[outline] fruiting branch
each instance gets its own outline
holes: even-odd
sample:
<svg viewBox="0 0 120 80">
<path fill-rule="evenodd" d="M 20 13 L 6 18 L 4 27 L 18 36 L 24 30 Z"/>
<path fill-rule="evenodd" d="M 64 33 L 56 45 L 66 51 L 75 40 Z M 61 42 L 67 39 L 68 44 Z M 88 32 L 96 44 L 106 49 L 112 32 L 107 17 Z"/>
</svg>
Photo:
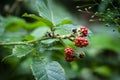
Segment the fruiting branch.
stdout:
<svg viewBox="0 0 120 80">
<path fill-rule="evenodd" d="M 83 26 L 78 29 L 73 29 L 71 33 L 71 34 L 64 35 L 54 34 L 54 31 L 48 31 L 45 35 L 44 37 L 43 35 L 43 37 L 36 40 L 25 41 L 19 42 L 15 42 L 1 43 L 0 44 L 1 45 L 5 46 L 6 45 L 30 45 L 30 46 L 35 44 L 36 42 L 49 39 L 59 39 L 65 47 L 68 47 L 64 50 L 65 56 L 65 60 L 69 62 L 71 62 L 75 60 L 77 58 L 78 58 L 76 54 L 76 53 L 72 47 L 66 46 L 66 43 L 63 42 L 62 39 L 68 39 L 72 41 L 73 43 L 74 41 L 75 46 L 78 47 L 82 48 L 87 46 L 88 45 L 88 41 L 87 38 L 85 38 L 88 34 L 88 28 L 87 28 Z M 85 57 L 85 55 L 82 51 L 82 53 L 80 53 L 79 57 L 81 58 Z"/>
</svg>

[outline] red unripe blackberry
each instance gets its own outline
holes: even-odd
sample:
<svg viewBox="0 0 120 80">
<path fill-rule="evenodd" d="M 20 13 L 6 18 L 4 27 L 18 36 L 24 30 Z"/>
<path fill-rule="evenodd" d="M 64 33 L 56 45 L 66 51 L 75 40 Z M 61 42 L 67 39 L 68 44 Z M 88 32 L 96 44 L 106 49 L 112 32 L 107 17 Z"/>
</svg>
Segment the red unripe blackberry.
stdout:
<svg viewBox="0 0 120 80">
<path fill-rule="evenodd" d="M 74 50 L 73 49 L 69 47 L 70 48 L 66 48 L 64 51 L 64 54 L 68 56 L 70 56 L 74 54 Z"/>
<path fill-rule="evenodd" d="M 74 54 L 74 50 L 71 48 L 69 47 L 65 49 L 64 52 L 65 56 L 65 60 L 69 62 L 74 61 L 76 57 Z"/>
<path fill-rule="evenodd" d="M 71 62 L 75 60 L 76 58 L 76 56 L 72 55 L 74 56 L 65 56 L 65 60 L 69 62 Z"/>
<path fill-rule="evenodd" d="M 83 26 L 83 27 L 80 28 L 80 30 L 82 33 L 81 37 L 82 36 L 83 37 L 88 35 L 88 28 L 87 28 Z"/>
<path fill-rule="evenodd" d="M 76 46 L 79 47 L 86 47 L 88 44 L 88 40 L 85 38 L 81 37 L 77 37 L 77 39 L 76 37 L 74 41 Z"/>
</svg>

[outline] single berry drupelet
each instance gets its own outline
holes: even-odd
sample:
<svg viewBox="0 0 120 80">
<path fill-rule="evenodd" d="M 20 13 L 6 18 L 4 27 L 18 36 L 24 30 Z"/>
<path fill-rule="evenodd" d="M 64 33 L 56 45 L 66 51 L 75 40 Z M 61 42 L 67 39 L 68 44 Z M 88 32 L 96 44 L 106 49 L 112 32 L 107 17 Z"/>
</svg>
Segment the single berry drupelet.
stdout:
<svg viewBox="0 0 120 80">
<path fill-rule="evenodd" d="M 75 41 L 75 46 L 80 47 L 86 47 L 88 44 L 88 40 L 85 38 L 81 37 L 77 37 L 76 39 L 75 37 L 74 43 Z"/>
<path fill-rule="evenodd" d="M 83 27 L 80 28 L 81 34 L 82 32 L 81 37 L 83 37 L 88 35 L 88 28 L 87 28 L 83 26 Z"/>
</svg>

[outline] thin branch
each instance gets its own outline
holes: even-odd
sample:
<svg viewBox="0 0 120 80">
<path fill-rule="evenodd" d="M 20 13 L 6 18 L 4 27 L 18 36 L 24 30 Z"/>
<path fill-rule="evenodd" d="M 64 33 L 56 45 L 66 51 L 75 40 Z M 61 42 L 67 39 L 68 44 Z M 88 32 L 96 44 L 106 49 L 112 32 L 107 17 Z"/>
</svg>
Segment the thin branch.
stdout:
<svg viewBox="0 0 120 80">
<path fill-rule="evenodd" d="M 0 45 L 30 45 L 28 44 L 32 43 L 43 40 L 50 38 L 48 37 L 44 37 L 36 40 L 27 41 L 19 42 L 12 42 L 4 43 L 0 43 Z"/>
<path fill-rule="evenodd" d="M 9 14 L 11 14 L 15 13 L 15 15 L 18 10 L 19 12 L 20 7 L 22 4 L 24 0 L 16 0 L 11 7 L 7 6 L 5 6 L 9 8 L 7 10 L 6 8 L 6 12 Z"/>
<path fill-rule="evenodd" d="M 72 34 L 67 34 L 69 35 L 64 35 L 60 36 L 58 35 L 57 37 L 57 35 L 53 37 L 43 37 L 39 39 L 35 40 L 26 41 L 20 42 L 12 42 L 4 43 L 0 43 L 0 45 L 29 45 L 33 43 L 33 44 L 38 41 L 49 39 L 53 38 L 60 39 L 70 39 L 68 38 L 75 36 Z"/>
<path fill-rule="evenodd" d="M 27 41 L 25 42 L 12 42 L 4 43 L 0 43 L 0 45 L 27 45 Z"/>
</svg>

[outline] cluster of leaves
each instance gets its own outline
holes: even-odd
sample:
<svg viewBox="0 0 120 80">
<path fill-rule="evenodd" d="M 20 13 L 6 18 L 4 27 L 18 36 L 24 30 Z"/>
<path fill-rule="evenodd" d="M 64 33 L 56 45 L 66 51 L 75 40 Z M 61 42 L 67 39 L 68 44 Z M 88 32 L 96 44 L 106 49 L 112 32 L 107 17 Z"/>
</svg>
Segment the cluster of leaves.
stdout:
<svg viewBox="0 0 120 80">
<path fill-rule="evenodd" d="M 120 1 L 118 0 L 100 0 L 102 1 L 93 0 L 93 3 L 86 5 L 81 6 L 77 6 L 75 7 L 79 10 L 77 11 L 84 12 L 85 12 L 89 14 L 89 13 L 92 14 L 90 21 L 94 22 L 99 21 L 100 22 L 104 22 L 106 26 L 113 26 L 113 25 L 118 28 L 119 33 L 120 31 L 120 22 L 119 24 L 120 20 L 120 9 L 119 5 Z M 97 8 L 95 12 L 94 10 L 94 13 L 90 11 L 93 9 L 95 9 L 96 6 Z M 85 10 L 82 10 L 83 9 Z"/>
</svg>

